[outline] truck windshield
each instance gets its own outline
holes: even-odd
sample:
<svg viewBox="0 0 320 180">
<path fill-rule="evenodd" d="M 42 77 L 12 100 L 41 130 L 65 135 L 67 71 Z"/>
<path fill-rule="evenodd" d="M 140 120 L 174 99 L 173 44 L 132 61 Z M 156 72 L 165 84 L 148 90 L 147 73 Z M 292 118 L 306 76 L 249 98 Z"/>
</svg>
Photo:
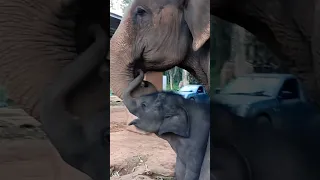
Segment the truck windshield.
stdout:
<svg viewBox="0 0 320 180">
<path fill-rule="evenodd" d="M 185 86 L 180 89 L 179 91 L 182 92 L 193 92 L 197 91 L 197 90 L 199 86 L 195 86 L 189 85 L 190 86 Z"/>
<path fill-rule="evenodd" d="M 280 80 L 279 78 L 261 77 L 239 77 L 234 80 L 228 84 L 225 88 L 223 88 L 220 94 L 232 94 L 245 95 L 266 96 L 272 96 L 275 90 L 276 89 L 274 88 L 279 86 Z"/>
</svg>

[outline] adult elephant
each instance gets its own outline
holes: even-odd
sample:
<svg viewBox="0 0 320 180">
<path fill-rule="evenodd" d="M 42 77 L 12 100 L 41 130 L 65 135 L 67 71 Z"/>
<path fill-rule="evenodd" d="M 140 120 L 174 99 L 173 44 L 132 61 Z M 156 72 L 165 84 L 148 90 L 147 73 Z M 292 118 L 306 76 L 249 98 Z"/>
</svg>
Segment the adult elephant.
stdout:
<svg viewBox="0 0 320 180">
<path fill-rule="evenodd" d="M 5 84 L 11 98 L 17 103 L 22 105 L 26 112 L 39 119 L 39 113 L 40 97 L 43 90 L 61 70 L 65 66 L 71 62 L 81 53 L 89 47 L 94 40 L 94 37 L 89 35 L 89 28 L 90 24 L 95 23 L 101 24 L 104 29 L 109 33 L 108 14 L 102 14 L 107 12 L 108 4 L 97 1 L 90 4 L 81 0 L 56 0 L 52 1 L 38 0 L 34 0 L 26 2 L 20 1 L 0 0 L 0 10 L 1 28 L 0 32 L 1 38 L 0 52 L 1 52 L 0 60 L 1 64 L 0 69 L 0 76 L 1 84 Z M 94 112 L 106 103 L 102 97 L 108 97 L 105 93 L 106 87 L 104 87 L 108 79 L 107 76 L 104 81 L 96 71 L 82 83 L 81 88 L 73 92 L 68 105 L 71 111 L 82 116 Z M 91 106 L 87 106 L 90 102 Z"/>
<path fill-rule="evenodd" d="M 156 1 L 142 0 L 135 0 L 122 20 L 114 36 L 110 41 L 111 69 L 110 78 L 111 87 L 115 94 L 122 97 L 122 91 L 133 78 L 135 70 L 140 68 L 146 71 L 164 71 L 175 66 L 179 66 L 189 71 L 209 88 L 209 54 L 207 50 L 209 36 L 209 0 L 196 1 L 192 0 L 177 1 L 160 0 Z M 318 91 L 320 87 L 319 82 L 320 76 L 319 70 L 320 52 L 320 9 L 319 0 L 300 1 L 272 0 L 268 1 L 258 0 L 210 0 L 210 14 L 239 25 L 251 32 L 260 40 L 266 44 L 281 60 L 281 64 L 290 72 L 298 76 L 306 86 L 306 89 L 313 98 L 320 103 L 320 97 Z M 136 89 L 137 94 L 143 94 L 152 90 L 148 89 Z"/>
<path fill-rule="evenodd" d="M 209 42 L 210 34 L 210 27 L 209 0 L 187 0 L 183 1 L 179 0 L 159 0 L 155 1 L 143 0 L 135 0 L 131 5 L 127 13 L 123 18 L 118 28 L 110 41 L 110 83 L 112 91 L 122 99 L 122 92 L 134 78 L 138 69 L 145 71 L 163 71 L 178 66 L 187 70 L 196 77 L 209 89 L 210 76 L 208 75 L 210 64 L 209 58 L 210 56 L 210 46 Z M 149 93 L 156 90 L 153 85 L 138 88 L 133 92 L 133 96 L 136 96 Z"/>
<path fill-rule="evenodd" d="M 29 114 L 42 122 L 43 128 L 51 141 L 65 162 L 88 175 L 95 180 L 105 179 L 109 178 L 109 154 L 108 142 L 104 141 L 104 137 L 108 138 L 109 98 L 108 77 L 104 67 L 108 67 L 108 63 L 105 58 L 109 47 L 109 36 L 105 33 L 109 31 L 108 14 L 109 5 L 105 2 L 97 1 L 89 2 L 81 0 L 55 0 L 51 1 L 43 0 L 17 1 L 0 0 L 0 42 L 0 83 L 5 86 L 8 91 L 10 98 L 20 105 Z"/>
</svg>

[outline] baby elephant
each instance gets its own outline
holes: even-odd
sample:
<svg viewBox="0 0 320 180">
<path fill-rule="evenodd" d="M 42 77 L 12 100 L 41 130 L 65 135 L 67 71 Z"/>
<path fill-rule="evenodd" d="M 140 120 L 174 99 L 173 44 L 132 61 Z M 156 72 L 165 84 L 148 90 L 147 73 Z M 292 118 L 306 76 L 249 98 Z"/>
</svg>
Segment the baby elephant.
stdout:
<svg viewBox="0 0 320 180">
<path fill-rule="evenodd" d="M 128 124 L 133 125 L 139 129 L 148 132 L 154 133 L 163 139 L 167 140 L 177 155 L 176 162 L 175 175 L 177 180 L 198 180 L 200 173 L 203 160 L 206 151 L 210 128 L 210 109 L 209 104 L 203 104 L 195 103 L 194 101 L 185 99 L 181 96 L 172 92 L 158 92 L 136 98 L 131 97 L 131 91 L 141 84 L 144 76 L 141 70 L 139 76 L 130 83 L 128 89 L 125 90 L 123 101 L 131 113 L 139 117 Z"/>
</svg>

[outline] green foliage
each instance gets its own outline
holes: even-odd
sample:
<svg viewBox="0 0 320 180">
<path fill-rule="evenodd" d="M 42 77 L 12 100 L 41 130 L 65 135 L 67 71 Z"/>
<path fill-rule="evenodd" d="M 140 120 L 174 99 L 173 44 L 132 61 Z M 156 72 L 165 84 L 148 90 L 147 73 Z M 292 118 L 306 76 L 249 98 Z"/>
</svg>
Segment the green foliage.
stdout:
<svg viewBox="0 0 320 180">
<path fill-rule="evenodd" d="M 188 79 L 190 84 L 201 84 L 195 77 L 190 74 L 188 74 Z"/>
<path fill-rule="evenodd" d="M 179 83 L 182 79 L 182 69 L 177 67 L 175 67 L 171 69 L 164 72 L 163 74 L 166 76 L 167 76 L 167 89 L 170 90 L 174 90 L 174 89 L 179 88 Z M 173 89 L 172 89 L 171 89 L 170 85 L 171 81 L 171 75 L 173 78 Z"/>
<path fill-rule="evenodd" d="M 173 84 L 173 88 L 171 90 L 170 84 L 167 83 L 166 88 L 167 90 L 178 91 L 180 89 L 178 84 Z"/>
<path fill-rule="evenodd" d="M 171 69 L 164 72 L 163 75 L 167 76 L 167 89 L 170 90 L 174 90 L 174 91 L 179 90 L 179 84 L 182 80 L 183 82 L 183 69 L 178 67 L 175 67 Z M 193 76 L 189 73 L 187 73 L 187 77 L 186 82 L 187 80 L 189 84 L 200 84 L 200 82 Z M 173 80 L 172 85 L 172 89 L 171 88 L 171 80 Z"/>
</svg>

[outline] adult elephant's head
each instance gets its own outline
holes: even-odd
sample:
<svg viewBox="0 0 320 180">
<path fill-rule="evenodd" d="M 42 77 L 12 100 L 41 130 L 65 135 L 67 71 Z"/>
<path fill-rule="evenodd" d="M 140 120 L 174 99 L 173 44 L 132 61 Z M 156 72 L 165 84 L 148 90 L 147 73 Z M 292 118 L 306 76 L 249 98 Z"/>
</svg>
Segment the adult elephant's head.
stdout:
<svg viewBox="0 0 320 180">
<path fill-rule="evenodd" d="M 0 42 L 0 84 L 5 86 L 8 91 L 10 98 L 20 105 L 31 115 L 38 119 L 42 92 L 47 85 L 54 81 L 54 79 L 60 72 L 62 68 L 72 62 L 79 54 L 83 52 L 91 45 L 94 40 L 93 36 L 89 34 L 89 26 L 94 23 L 101 24 L 105 31 L 109 32 L 108 13 L 109 6 L 107 1 L 59 0 L 54 0 L 50 1 L 42 0 L 18 1 L 4 0 L 0 0 Z M 80 116 L 93 113 L 108 103 L 108 89 L 106 85 L 109 81 L 107 76 L 102 78 L 100 72 L 96 71 L 91 73 L 88 77 L 84 78 L 80 85 L 72 92 L 68 98 L 68 109 L 75 114 Z M 105 65 L 101 64 L 101 68 Z"/>
<path fill-rule="evenodd" d="M 159 0 L 155 1 L 149 0 L 135 0 L 128 9 L 119 26 L 112 38 L 110 42 L 110 80 L 111 88 L 115 94 L 122 98 L 123 91 L 134 78 L 138 69 L 145 71 L 165 71 L 175 66 L 179 66 L 186 69 L 198 78 L 204 85 L 209 85 L 207 74 L 208 70 L 209 56 L 207 55 L 209 51 L 203 52 L 204 47 L 208 48 L 207 43 L 210 37 L 210 13 L 209 0 Z M 153 85 L 144 88 L 137 88 L 133 94 L 146 94 L 154 91 Z M 206 57 L 208 60 L 199 60 Z"/>
</svg>

